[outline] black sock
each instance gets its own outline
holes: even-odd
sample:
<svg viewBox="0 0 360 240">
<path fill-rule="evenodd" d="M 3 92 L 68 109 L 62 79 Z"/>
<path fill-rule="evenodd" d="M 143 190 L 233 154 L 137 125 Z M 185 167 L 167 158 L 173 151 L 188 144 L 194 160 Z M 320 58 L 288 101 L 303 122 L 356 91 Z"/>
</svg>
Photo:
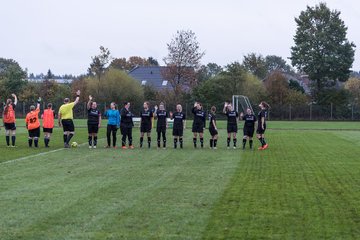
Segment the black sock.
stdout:
<svg viewBox="0 0 360 240">
<path fill-rule="evenodd" d="M 70 133 L 67 138 L 66 143 L 69 144 L 71 139 L 74 135 L 75 134 Z"/>
<path fill-rule="evenodd" d="M 174 148 L 177 148 L 177 144 L 178 140 L 177 138 L 174 138 Z"/>
<path fill-rule="evenodd" d="M 10 136 L 6 136 L 6 141 L 8 147 L 10 144 Z"/>
<path fill-rule="evenodd" d="M 246 144 L 247 140 L 245 137 L 243 140 L 243 149 L 245 149 Z"/>
<path fill-rule="evenodd" d="M 204 139 L 202 138 L 200 138 L 201 148 L 205 147 L 204 146 Z"/>
<path fill-rule="evenodd" d="M 263 146 L 263 141 L 261 137 L 259 138 L 258 138 L 262 146 Z"/>
<path fill-rule="evenodd" d="M 197 138 L 193 138 L 193 142 L 195 149 L 197 146 Z"/>
<path fill-rule="evenodd" d="M 46 138 L 44 138 L 44 144 L 46 148 L 48 145 L 48 139 Z"/>
<path fill-rule="evenodd" d="M 214 139 L 213 147 L 216 148 L 217 144 L 217 139 Z"/>
<path fill-rule="evenodd" d="M 35 138 L 34 141 L 34 146 L 37 147 L 38 147 L 38 138 Z"/>
<path fill-rule="evenodd" d="M 92 146 L 92 136 L 88 136 L 88 142 L 89 146 Z"/>
<path fill-rule="evenodd" d="M 159 149 L 161 146 L 161 140 L 159 139 L 157 139 L 157 145 Z"/>
<path fill-rule="evenodd" d="M 29 137 L 28 142 L 29 147 L 32 147 L 33 140 L 34 139 L 30 138 Z"/>
<path fill-rule="evenodd" d="M 148 148 L 152 147 L 151 146 L 151 137 L 148 137 Z"/>
<path fill-rule="evenodd" d="M 249 140 L 250 149 L 252 149 L 253 141 L 254 140 Z"/>
<path fill-rule="evenodd" d="M 183 148 L 183 138 L 181 138 L 183 137 L 179 138 L 180 146 L 180 148 Z"/>
<path fill-rule="evenodd" d="M 64 143 L 68 142 L 67 141 L 67 137 L 69 136 L 65 134 L 64 133 L 63 138 Z"/>
<path fill-rule="evenodd" d="M 15 146 L 16 138 L 16 136 L 12 136 L 11 138 L 12 142 L 12 146 Z"/>
<path fill-rule="evenodd" d="M 143 143 L 143 137 L 140 137 L 140 147 L 142 147 Z"/>
<path fill-rule="evenodd" d="M 267 144 L 266 143 L 265 138 L 262 138 L 263 144 L 263 146 Z"/>
<path fill-rule="evenodd" d="M 230 140 L 232 139 L 228 138 L 227 139 L 227 147 L 230 147 Z"/>
<path fill-rule="evenodd" d="M 94 146 L 97 146 L 97 136 L 94 136 L 93 140 L 94 139 L 93 141 L 94 143 Z"/>
<path fill-rule="evenodd" d="M 237 139 L 235 137 L 233 140 L 233 146 L 236 147 Z"/>
<path fill-rule="evenodd" d="M 210 148 L 213 148 L 213 144 L 214 140 L 212 139 L 210 139 Z"/>
<path fill-rule="evenodd" d="M 166 145 L 166 138 L 163 138 L 163 146 L 165 149 Z"/>
</svg>

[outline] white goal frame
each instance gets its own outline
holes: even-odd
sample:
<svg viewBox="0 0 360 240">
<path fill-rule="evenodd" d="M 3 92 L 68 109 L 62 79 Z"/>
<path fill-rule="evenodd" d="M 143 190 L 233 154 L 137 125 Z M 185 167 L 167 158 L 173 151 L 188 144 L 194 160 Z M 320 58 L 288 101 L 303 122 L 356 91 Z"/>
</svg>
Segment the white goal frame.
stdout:
<svg viewBox="0 0 360 240">
<path fill-rule="evenodd" d="M 252 106 L 248 97 L 243 95 L 233 95 L 232 98 L 232 104 L 234 108 L 238 113 L 240 109 L 240 105 L 244 112 L 245 112 L 247 108 L 250 108 L 253 113 L 254 113 Z M 240 100 L 241 98 L 241 102 Z"/>
</svg>

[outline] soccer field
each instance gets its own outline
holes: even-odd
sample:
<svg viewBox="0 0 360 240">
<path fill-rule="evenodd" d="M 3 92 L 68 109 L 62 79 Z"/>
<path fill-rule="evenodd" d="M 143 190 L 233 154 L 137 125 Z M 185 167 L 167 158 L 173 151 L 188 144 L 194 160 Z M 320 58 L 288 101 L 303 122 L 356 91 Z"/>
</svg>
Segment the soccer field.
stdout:
<svg viewBox="0 0 360 240">
<path fill-rule="evenodd" d="M 60 129 L 56 130 L 50 149 L 27 149 L 26 134 L 24 128 L 19 128 L 17 140 L 18 149 L 6 148 L 3 130 L 1 130 L 0 149 L 0 239 L 360 239 L 360 123 L 328 122 L 268 122 L 267 135 L 270 149 L 259 151 L 225 149 L 226 136 L 225 130 L 220 131 L 219 149 L 192 149 L 192 136 L 190 130 L 185 131 L 185 148 L 173 150 L 169 131 L 168 133 L 168 150 L 155 149 L 155 133 L 153 133 L 153 148 L 127 150 L 102 148 L 89 150 L 85 144 L 75 149 L 62 149 Z M 86 128 L 78 128 L 74 141 L 86 143 Z M 134 144 L 138 145 L 138 129 L 134 129 Z M 105 145 L 105 139 L 100 139 L 99 146 Z M 206 146 L 208 146 L 208 134 L 206 130 Z M 99 138 L 105 136 L 103 128 Z M 255 140 L 256 147 L 260 144 Z"/>
</svg>

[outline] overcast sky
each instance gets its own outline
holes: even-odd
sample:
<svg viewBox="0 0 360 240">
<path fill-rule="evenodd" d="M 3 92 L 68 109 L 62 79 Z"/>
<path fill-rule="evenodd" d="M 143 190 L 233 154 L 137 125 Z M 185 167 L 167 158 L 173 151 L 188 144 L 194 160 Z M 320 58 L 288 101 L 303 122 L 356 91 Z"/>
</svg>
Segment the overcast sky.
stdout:
<svg viewBox="0 0 360 240">
<path fill-rule="evenodd" d="M 177 31 L 181 29 L 190 29 L 195 32 L 201 47 L 206 53 L 201 63 L 215 62 L 220 65 L 225 65 L 234 61 L 242 61 L 243 56 L 251 52 L 260 53 L 264 55 L 278 55 L 288 59 L 290 55 L 290 48 L 293 44 L 293 37 L 296 27 L 294 20 L 307 5 L 313 6 L 321 1 L 314 0 L 216 0 L 180 0 L 176 1 L 168 0 L 135 0 L 131 1 L 109 0 L 0 0 L 1 11 L 0 18 L 1 33 L 0 38 L 0 57 L 13 59 L 19 62 L 23 68 L 28 68 L 29 73 L 45 73 L 50 68 L 54 74 L 79 74 L 86 73 L 92 56 L 98 54 L 100 44 L 110 49 L 112 57 L 127 57 L 131 56 L 154 57 L 163 65 L 162 59 L 167 53 L 166 45 Z M 330 9 L 336 9 L 341 11 L 341 16 L 348 28 L 348 39 L 357 45 L 353 70 L 360 71 L 360 0 L 329 0 L 325 1 Z"/>
</svg>

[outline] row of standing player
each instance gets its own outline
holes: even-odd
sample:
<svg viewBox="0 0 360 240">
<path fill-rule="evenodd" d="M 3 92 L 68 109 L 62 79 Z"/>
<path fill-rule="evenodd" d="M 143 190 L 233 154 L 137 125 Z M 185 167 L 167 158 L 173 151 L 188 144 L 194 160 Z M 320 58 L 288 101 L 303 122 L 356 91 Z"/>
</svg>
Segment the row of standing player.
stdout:
<svg viewBox="0 0 360 240">
<path fill-rule="evenodd" d="M 177 148 L 178 141 L 181 149 L 183 146 L 183 132 L 186 122 L 186 117 L 182 110 L 182 106 L 178 103 L 175 113 L 167 112 L 163 103 L 161 103 L 158 109 L 156 105 L 153 113 L 149 108 L 149 102 L 144 102 L 144 108 L 140 113 L 141 119 L 140 130 L 141 134 L 140 139 L 140 147 L 142 147 L 145 133 L 147 134 L 149 148 L 151 143 L 151 129 L 152 125 L 151 121 L 153 117 L 157 118 L 157 138 L 158 148 L 161 144 L 161 136 L 163 141 L 163 147 L 166 148 L 166 140 L 167 118 L 175 119 L 173 125 L 174 148 Z M 111 133 L 113 137 L 113 147 L 116 147 L 116 133 L 119 126 L 122 134 L 122 148 L 126 148 L 126 139 L 129 143 L 129 148 L 133 148 L 132 139 L 133 118 L 134 116 L 130 111 L 130 103 L 126 102 L 120 112 L 116 108 L 115 103 L 111 103 L 110 109 L 106 111 L 105 115 L 108 119 L 107 132 L 107 147 L 110 147 L 111 139 Z M 79 101 L 80 91 L 77 91 L 77 96 L 74 102 L 70 102 L 68 98 L 64 99 L 64 103 L 59 110 L 59 126 L 64 128 L 64 146 L 69 148 L 69 143 L 75 131 L 73 121 L 73 108 Z M 97 135 L 101 122 L 101 115 L 96 103 L 92 101 L 92 97 L 89 95 L 88 110 L 88 119 L 89 147 L 96 147 L 97 143 Z M 10 146 L 10 135 L 12 139 L 12 146 L 15 146 L 15 109 L 17 102 L 16 94 L 12 94 L 14 102 L 9 98 L 4 108 L 3 117 L 4 124 L 6 131 L 6 141 L 8 146 Z M 36 148 L 38 145 L 38 139 L 40 136 L 40 123 L 38 117 L 40 110 L 40 104 L 41 98 L 38 98 L 37 108 L 32 104 L 30 111 L 27 115 L 25 120 L 29 135 L 29 145 L 31 148 L 33 141 Z M 201 148 L 204 146 L 203 135 L 206 119 L 206 114 L 201 104 L 196 102 L 192 111 L 194 118 L 192 129 L 194 136 L 193 141 L 195 149 L 197 146 L 197 136 L 199 135 Z M 238 115 L 234 110 L 230 103 L 226 102 L 223 111 L 228 117 L 227 126 L 228 137 L 227 140 L 227 147 L 230 148 L 231 136 L 233 136 L 234 148 L 236 148 L 236 139 Z M 52 109 L 52 105 L 48 103 L 48 109 L 46 109 L 42 115 L 43 120 L 44 142 L 47 148 L 49 145 L 50 139 L 54 125 L 54 113 Z M 264 134 L 266 127 L 266 110 L 269 106 L 263 101 L 260 105 L 259 118 L 257 132 L 257 136 L 261 143 L 260 149 L 266 149 L 268 146 L 264 139 Z M 245 148 L 246 140 L 249 139 L 250 148 L 252 148 L 252 139 L 256 117 L 252 114 L 249 108 L 246 115 L 241 114 L 240 117 L 245 120 L 244 131 L 243 148 Z M 209 131 L 211 135 L 210 144 L 210 148 L 216 148 L 217 144 L 218 135 L 216 123 L 216 108 L 213 106 L 209 115 Z"/>
</svg>

